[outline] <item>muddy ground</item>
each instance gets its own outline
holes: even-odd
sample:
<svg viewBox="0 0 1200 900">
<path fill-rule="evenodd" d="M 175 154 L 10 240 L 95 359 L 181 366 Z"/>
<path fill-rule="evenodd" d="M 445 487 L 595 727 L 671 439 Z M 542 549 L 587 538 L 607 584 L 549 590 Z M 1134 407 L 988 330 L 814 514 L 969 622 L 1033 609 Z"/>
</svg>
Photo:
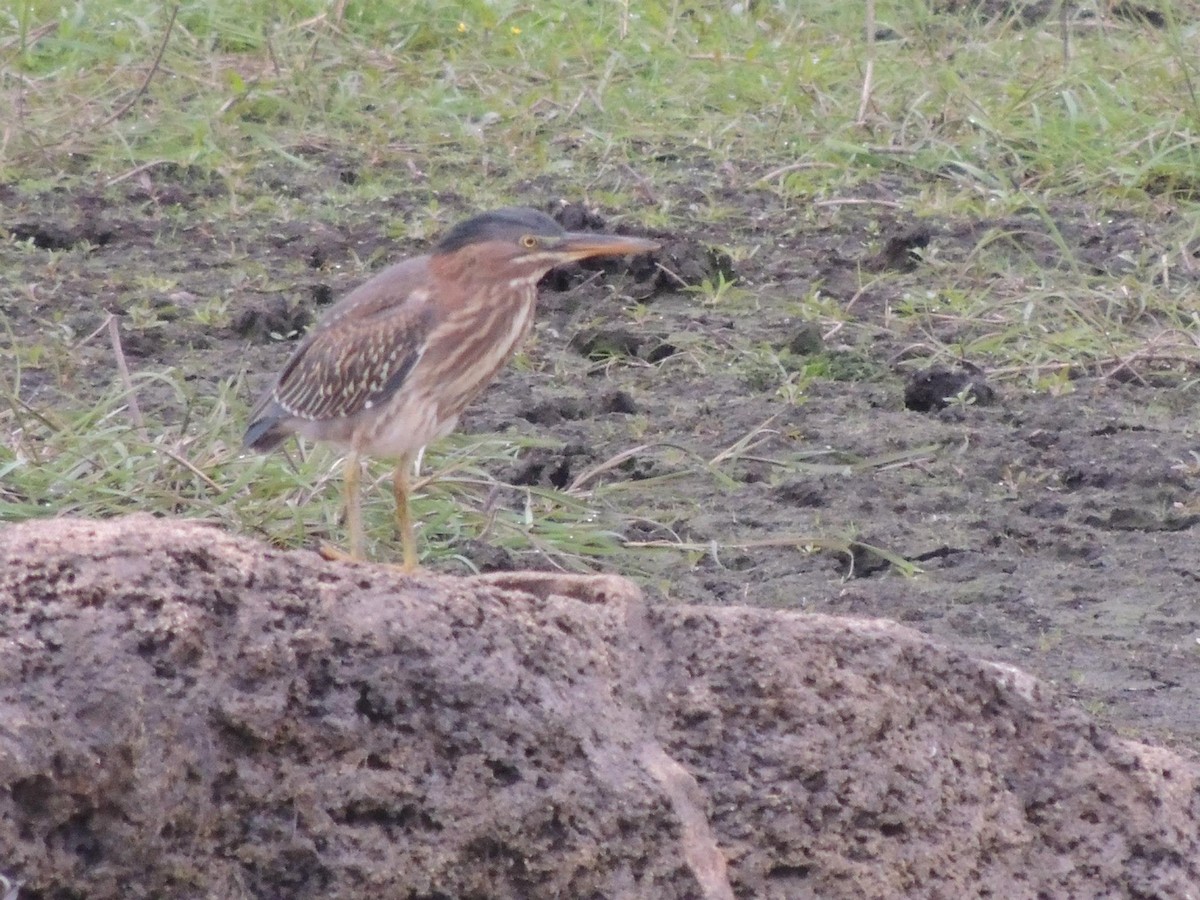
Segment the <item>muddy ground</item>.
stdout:
<svg viewBox="0 0 1200 900">
<path fill-rule="evenodd" d="M 655 444 L 601 475 L 605 482 L 642 480 L 687 469 L 687 457 L 661 449 L 665 441 L 708 459 L 764 426 L 752 450 L 725 469 L 733 483 L 696 473 L 611 495 L 627 540 L 766 545 L 706 553 L 648 550 L 595 568 L 633 570 L 658 602 L 746 603 L 898 620 L 980 656 L 1014 663 L 1077 697 L 1087 710 L 1125 733 L 1200 749 L 1200 518 L 1196 380 L 1185 371 L 1080 371 L 1058 396 L 1028 391 L 1025 381 L 989 371 L 985 360 L 965 360 L 974 402 L 924 410 L 922 401 L 960 392 L 919 375 L 933 351 L 925 336 L 899 326 L 890 309 L 922 284 L 923 261 L 909 247 L 936 251 L 939 266 L 955 265 L 991 227 L 1019 231 L 1012 254 L 1054 268 L 1062 255 L 1036 215 L 993 221 L 909 221 L 893 209 L 920 186 L 887 179 L 859 189 L 860 204 L 813 209 L 753 188 L 754 172 L 735 177 L 694 162 L 694 188 L 666 187 L 676 208 L 694 208 L 690 223 L 666 234 L 657 267 L 550 274 L 526 367 L 510 368 L 463 419 L 463 431 L 544 436 L 561 444 L 491 468 L 497 479 L 558 485 L 630 448 Z M 168 281 L 154 329 L 124 328 L 127 361 L 136 372 L 172 367 L 203 391 L 243 372 L 253 372 L 243 398 L 248 405 L 293 347 L 270 336 L 300 332 L 322 309 L 374 269 L 422 247 L 388 239 L 387 226 L 431 201 L 420 188 L 322 220 L 321 211 L 286 222 L 256 220 L 252 196 L 239 198 L 240 214 L 211 212 L 222 189 L 185 173 L 160 171 L 109 189 L 36 194 L 0 187 L 1 228 L 41 249 L 3 249 L 10 282 L 25 286 L 3 312 L 17 341 L 70 343 L 93 332 L 110 312 L 123 313 L 150 273 Z M 1092 272 L 1121 277 L 1129 260 L 1155 251 L 1159 224 L 1066 205 L 1053 210 L 1058 231 Z M 25 367 L 20 392 L 31 406 L 86 401 L 114 381 L 113 355 L 102 339 L 76 347 L 69 369 Z M 354 164 L 338 159 L 262 180 L 258 190 L 297 196 L 355 181 Z M 760 365 L 762 348 L 787 351 L 797 366 L 811 352 L 827 354 L 830 373 L 790 399 L 780 394 L 780 374 Z M 843 537 L 849 534 L 917 563 L 922 572 L 909 578 L 870 553 L 811 552 L 776 540 L 781 536 Z M 548 180 L 518 184 L 510 200 L 559 212 L 579 199 Z M 845 325 L 798 320 L 795 301 L 816 289 L 847 312 Z M 481 568 L 551 564 L 537 555 L 516 557 L 469 542 L 457 549 Z M 569 207 L 570 226 L 604 225 L 640 233 L 637 210 L 601 210 L 594 220 Z M 739 293 L 725 303 L 678 287 L 717 277 L 737 277 Z M 190 311 L 216 297 L 232 298 L 225 322 L 201 327 Z M 148 387 L 142 402 L 171 418 L 171 398 Z M 758 252 L 735 263 L 708 248 L 750 245 Z M 440 194 L 436 201 L 455 216 L 476 211 L 457 196 Z M 966 325 L 932 320 L 942 342 Z M 704 213 L 711 205 L 730 212 L 718 225 Z"/>
</svg>

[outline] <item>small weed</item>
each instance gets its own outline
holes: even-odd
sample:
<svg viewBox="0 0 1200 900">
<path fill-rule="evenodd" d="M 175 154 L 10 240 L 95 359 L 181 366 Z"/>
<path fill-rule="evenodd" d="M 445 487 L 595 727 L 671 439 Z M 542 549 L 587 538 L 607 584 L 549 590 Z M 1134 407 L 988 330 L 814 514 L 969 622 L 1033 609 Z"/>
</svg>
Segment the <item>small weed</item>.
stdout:
<svg viewBox="0 0 1200 900">
<path fill-rule="evenodd" d="M 148 331 L 161 328 L 168 324 L 160 309 L 148 301 L 142 301 L 129 305 L 125 311 L 126 327 L 134 331 Z"/>
<path fill-rule="evenodd" d="M 718 272 L 714 278 L 703 280 L 700 285 L 693 288 L 686 288 L 698 295 L 702 304 L 711 307 L 743 307 L 753 302 L 753 295 L 748 291 L 738 286 L 736 279 L 727 278 L 724 272 Z"/>
<path fill-rule="evenodd" d="M 192 307 L 192 315 L 197 324 L 207 329 L 218 329 L 229 325 L 231 315 L 230 311 L 233 300 L 232 294 L 223 296 L 213 296 Z"/>
</svg>

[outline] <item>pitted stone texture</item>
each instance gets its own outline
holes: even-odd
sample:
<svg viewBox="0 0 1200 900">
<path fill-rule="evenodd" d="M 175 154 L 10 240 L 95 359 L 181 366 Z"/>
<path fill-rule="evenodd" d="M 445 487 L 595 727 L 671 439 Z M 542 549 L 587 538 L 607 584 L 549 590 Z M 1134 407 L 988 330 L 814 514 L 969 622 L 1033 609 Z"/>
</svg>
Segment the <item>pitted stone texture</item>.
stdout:
<svg viewBox="0 0 1200 900">
<path fill-rule="evenodd" d="M 330 564 L 309 553 L 280 553 L 199 524 L 134 517 L 108 522 L 61 520 L 6 527 L 0 542 L 0 872 L 25 881 L 25 898 L 409 898 L 1198 897 L 1200 769 L 1191 759 L 1111 737 L 1029 676 L 953 653 L 898 625 L 741 608 L 645 607 L 635 587 L 621 579 L 511 573 L 474 579 L 403 575 L 385 567 Z"/>
</svg>

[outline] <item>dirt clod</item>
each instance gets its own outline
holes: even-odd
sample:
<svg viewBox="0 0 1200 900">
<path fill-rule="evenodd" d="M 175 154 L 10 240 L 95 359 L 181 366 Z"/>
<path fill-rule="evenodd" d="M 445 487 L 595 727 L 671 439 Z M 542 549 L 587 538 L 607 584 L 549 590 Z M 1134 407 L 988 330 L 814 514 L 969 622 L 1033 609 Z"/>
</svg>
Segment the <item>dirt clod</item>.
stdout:
<svg viewBox="0 0 1200 900">
<path fill-rule="evenodd" d="M 995 393 L 979 370 L 974 367 L 952 369 L 934 367 L 913 373 L 905 387 L 905 408 L 919 412 L 928 412 L 944 409 L 958 397 L 978 405 L 986 406 L 995 400 Z"/>
<path fill-rule="evenodd" d="M 606 220 L 595 210 L 582 203 L 563 203 L 553 210 L 552 215 L 565 230 L 577 232 L 590 231 L 604 231 L 607 226 Z"/>
<path fill-rule="evenodd" d="M 626 415 L 636 414 L 639 410 L 638 402 L 626 391 L 622 390 L 608 391 L 601 397 L 600 406 L 604 412 Z"/>
<path fill-rule="evenodd" d="M 785 346 L 788 351 L 800 356 L 808 356 L 821 352 L 824 347 L 824 340 L 820 324 L 813 322 L 804 322 L 797 326 L 788 337 Z"/>
<path fill-rule="evenodd" d="M 232 324 L 233 331 L 239 336 L 255 343 L 264 343 L 302 334 L 313 319 L 313 313 L 306 307 L 290 303 L 287 298 L 275 295 L 255 299 L 244 304 Z"/>
<path fill-rule="evenodd" d="M 921 251 L 928 247 L 932 237 L 929 227 L 925 225 L 915 225 L 901 230 L 888 236 L 882 249 L 867 261 L 866 266 L 869 270 L 878 272 L 890 270 L 902 272 L 910 272 L 915 270 L 921 261 Z"/>
<path fill-rule="evenodd" d="M 114 234 L 110 227 L 95 221 L 87 221 L 74 225 L 69 225 L 53 220 L 36 222 L 21 222 L 9 226 L 8 230 L 14 240 L 31 242 L 37 248 L 47 250 L 67 250 L 84 243 L 96 246 L 104 246 L 113 240 Z"/>
<path fill-rule="evenodd" d="M 732 284 L 738 277 L 730 256 L 722 251 L 690 240 L 674 239 L 666 242 L 661 250 L 655 255 L 667 270 L 659 275 L 671 284 L 666 286 L 674 290 L 684 287 L 696 287 L 706 283 L 714 284 L 720 281 Z"/>
<path fill-rule="evenodd" d="M 520 412 L 521 417 L 534 424 L 545 425 L 555 424 L 559 422 L 581 419 L 589 415 L 589 410 L 581 399 L 570 397 L 555 397 L 533 404 Z"/>
</svg>

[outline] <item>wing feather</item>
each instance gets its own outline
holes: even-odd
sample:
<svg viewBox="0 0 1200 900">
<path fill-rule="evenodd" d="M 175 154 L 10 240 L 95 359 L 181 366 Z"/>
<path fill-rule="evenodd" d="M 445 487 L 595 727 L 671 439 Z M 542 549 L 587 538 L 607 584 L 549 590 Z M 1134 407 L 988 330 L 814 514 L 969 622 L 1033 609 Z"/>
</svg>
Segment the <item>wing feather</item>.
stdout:
<svg viewBox="0 0 1200 900">
<path fill-rule="evenodd" d="M 313 334 L 292 358 L 282 373 L 272 395 L 275 402 L 290 415 L 300 419 L 327 420 L 348 417 L 381 404 L 402 388 L 424 351 L 428 334 L 428 318 L 416 307 L 403 307 L 388 313 L 377 314 L 364 319 L 337 318 Z"/>
<path fill-rule="evenodd" d="M 270 451 L 297 430 L 296 421 L 336 421 L 378 406 L 404 388 L 421 358 L 435 323 L 435 306 L 429 294 L 429 256 L 421 256 L 391 266 L 359 286 L 328 310 L 297 348 L 273 387 L 254 408 L 244 439 L 245 446 L 264 451 Z"/>
</svg>

